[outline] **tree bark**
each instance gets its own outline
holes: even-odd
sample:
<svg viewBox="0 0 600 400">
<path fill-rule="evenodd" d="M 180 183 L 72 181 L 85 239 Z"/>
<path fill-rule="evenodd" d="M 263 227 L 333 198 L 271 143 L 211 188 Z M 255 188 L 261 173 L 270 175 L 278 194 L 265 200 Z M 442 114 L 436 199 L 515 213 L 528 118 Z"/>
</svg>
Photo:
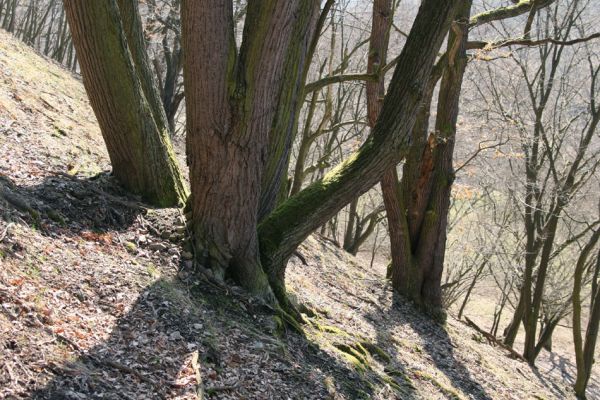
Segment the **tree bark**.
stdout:
<svg viewBox="0 0 600 400">
<path fill-rule="evenodd" d="M 184 75 L 186 95 L 188 163 L 190 167 L 192 221 L 196 254 L 199 262 L 221 276 L 226 273 L 251 292 L 268 300 L 272 297 L 267 278 L 261 267 L 257 231 L 260 202 L 270 143 L 269 133 L 281 116 L 289 111 L 297 84 L 295 80 L 289 81 L 290 70 L 303 70 L 308 39 L 300 35 L 309 35 L 318 15 L 319 2 L 315 0 L 297 0 L 285 1 L 249 0 L 241 47 L 238 55 L 233 33 L 233 10 L 231 1 L 216 0 L 203 2 L 188 0 L 182 3 L 182 46 L 184 53 Z"/>
<path fill-rule="evenodd" d="M 466 46 L 468 39 L 468 24 L 471 2 L 464 2 L 458 11 L 448 39 L 447 56 L 440 65 L 445 67 L 438 99 L 435 133 L 427 139 L 429 108 L 437 76 L 433 74 L 427 91 L 428 97 L 423 103 L 418 120 L 413 132 L 415 146 L 407 160 L 399 186 L 394 171 L 388 172 L 382 181 L 382 189 L 388 214 L 392 260 L 391 276 L 394 288 L 419 305 L 437 314 L 442 305 L 441 290 L 441 277 L 443 271 L 448 213 L 450 204 L 450 195 L 454 174 L 452 164 L 459 102 L 466 62 Z"/>
<path fill-rule="evenodd" d="M 332 217 L 356 196 L 369 190 L 381 177 L 383 173 L 402 159 L 406 153 L 410 133 L 414 124 L 416 111 L 422 100 L 435 58 L 449 26 L 450 18 L 458 0 L 442 2 L 435 0 L 423 0 L 406 43 L 402 51 L 378 120 L 370 136 L 357 152 L 331 171 L 320 181 L 315 182 L 279 206 L 259 226 L 263 265 L 268 272 L 272 287 L 280 300 L 286 302 L 284 279 L 287 260 L 300 243 L 312 232 Z"/>
<path fill-rule="evenodd" d="M 156 118 L 152 104 L 152 93 L 156 91 L 151 82 L 144 79 L 146 66 L 135 61 L 140 55 L 136 44 L 129 46 L 122 25 L 118 6 L 116 0 L 92 2 L 81 0 L 65 0 L 64 4 L 83 77 L 84 84 L 101 129 L 113 168 L 113 174 L 129 191 L 140 194 L 146 201 L 159 206 L 181 205 L 187 194 L 171 145 L 164 121 Z"/>
<path fill-rule="evenodd" d="M 308 71 L 315 49 L 316 43 L 326 16 L 334 1 L 328 0 L 325 4 L 323 12 L 319 14 L 320 1 L 314 0 L 299 0 L 298 22 L 293 27 L 292 36 L 294 40 L 288 44 L 285 55 L 281 80 L 286 83 L 281 85 L 277 94 L 278 102 L 271 129 L 269 133 L 267 158 L 262 179 L 261 197 L 259 204 L 259 221 L 263 219 L 274 210 L 277 205 L 287 197 L 287 176 L 292 145 L 297 131 L 298 118 L 304 98 L 304 88 Z"/>
</svg>

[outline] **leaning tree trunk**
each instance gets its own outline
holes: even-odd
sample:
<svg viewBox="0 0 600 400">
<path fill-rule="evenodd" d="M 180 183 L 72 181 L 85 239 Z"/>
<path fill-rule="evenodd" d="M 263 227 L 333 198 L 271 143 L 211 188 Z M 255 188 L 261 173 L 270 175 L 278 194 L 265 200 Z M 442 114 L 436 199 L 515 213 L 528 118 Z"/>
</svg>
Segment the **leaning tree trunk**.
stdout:
<svg viewBox="0 0 600 400">
<path fill-rule="evenodd" d="M 304 98 L 304 89 L 310 65 L 316 49 L 318 39 L 334 0 L 327 0 L 319 16 L 319 1 L 313 0 L 302 0 L 305 7 L 310 7 L 310 12 L 303 12 L 294 28 L 293 36 L 298 40 L 294 45 L 289 47 L 286 57 L 282 79 L 285 83 L 278 94 L 279 101 L 277 109 L 269 135 L 267 158 L 262 179 L 261 197 L 259 203 L 259 222 L 274 210 L 276 206 L 286 198 L 289 191 L 287 176 L 292 145 L 297 132 L 298 124 L 298 119 Z"/>
<path fill-rule="evenodd" d="M 145 71 L 147 65 L 140 62 L 143 47 L 138 43 L 129 44 L 122 25 L 119 9 L 116 0 L 99 1 L 65 0 L 64 4 L 83 77 L 84 84 L 100 126 L 107 148 L 115 177 L 130 191 L 141 195 L 145 200 L 157 205 L 166 206 L 181 204 L 186 196 L 186 190 L 173 152 L 164 120 L 154 112 L 153 95 L 157 90 L 152 81 L 147 79 L 149 71 Z M 142 33 L 133 31 L 132 39 Z M 132 16 L 134 21 L 140 16 Z"/>
<path fill-rule="evenodd" d="M 187 152 L 190 169 L 192 222 L 196 255 L 199 262 L 221 276 L 227 274 L 251 292 L 266 299 L 273 295 L 260 262 L 257 229 L 262 184 L 269 147 L 269 132 L 280 120 L 281 115 L 292 111 L 297 93 L 297 81 L 286 79 L 292 74 L 289 70 L 303 71 L 307 48 L 318 16 L 319 0 L 252 0 L 248 2 L 242 44 L 238 56 L 234 36 L 232 2 L 214 1 L 202 2 L 187 0 L 182 2 L 182 47 L 184 51 L 184 70 L 187 122 Z"/>
<path fill-rule="evenodd" d="M 450 206 L 450 195 L 454 174 L 452 164 L 460 95 L 466 63 L 466 45 L 468 38 L 468 24 L 471 2 L 465 0 L 457 14 L 457 19 L 449 36 L 446 57 L 441 61 L 445 67 L 439 92 L 435 132 L 427 138 L 427 122 L 431 98 L 437 77 L 433 74 L 421 112 L 413 134 L 415 146 L 404 167 L 402 181 L 398 184 L 395 169 L 388 171 L 382 181 L 382 190 L 387 211 L 392 259 L 391 277 L 394 288 L 417 304 L 435 312 L 442 308 L 441 281 L 444 262 L 448 211 Z"/>
<path fill-rule="evenodd" d="M 368 138 L 358 151 L 327 174 L 322 180 L 315 182 L 277 207 L 260 225 L 261 258 L 277 297 L 284 305 L 287 301 L 284 280 L 287 261 L 295 249 L 308 235 L 335 215 L 354 198 L 370 189 L 380 180 L 383 173 L 401 160 L 406 153 L 409 136 L 414 124 L 416 112 L 423 99 L 424 90 L 430 76 L 433 64 L 444 37 L 447 33 L 451 16 L 459 0 L 440 1 L 434 0 L 423 0 L 391 81 L 378 121 Z"/>
</svg>

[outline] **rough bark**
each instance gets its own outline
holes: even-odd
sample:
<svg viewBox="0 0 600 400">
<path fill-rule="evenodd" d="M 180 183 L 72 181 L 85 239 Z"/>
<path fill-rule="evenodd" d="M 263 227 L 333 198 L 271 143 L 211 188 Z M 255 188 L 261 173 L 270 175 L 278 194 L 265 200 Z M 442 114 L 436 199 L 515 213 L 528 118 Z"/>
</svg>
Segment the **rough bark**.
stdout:
<svg viewBox="0 0 600 400">
<path fill-rule="evenodd" d="M 454 177 L 452 164 L 459 102 L 466 62 L 466 44 L 468 40 L 468 24 L 471 2 L 466 0 L 459 8 L 448 39 L 447 55 L 443 62 L 444 68 L 438 101 L 435 133 L 427 137 L 429 108 L 434 85 L 438 78 L 433 74 L 428 89 L 428 97 L 423 103 L 418 120 L 413 131 L 414 146 L 404 168 L 402 183 L 398 184 L 394 171 L 388 172 L 382 181 L 382 189 L 388 214 L 392 260 L 391 277 L 394 288 L 417 304 L 435 313 L 441 309 L 441 278 L 443 270 L 447 224 L 451 187 Z"/>
<path fill-rule="evenodd" d="M 357 152 L 331 171 L 321 180 L 314 183 L 276 208 L 260 225 L 261 251 L 263 263 L 278 297 L 285 302 L 285 287 L 284 283 L 285 267 L 288 259 L 299 244 L 312 232 L 332 217 L 355 197 L 370 189 L 390 167 L 398 163 L 406 153 L 410 133 L 414 124 L 416 111 L 423 98 L 424 90 L 429 78 L 435 58 L 448 28 L 453 10 L 459 0 L 440 2 L 436 0 L 424 0 L 420 8 L 396 68 L 378 120 L 370 136 Z"/>
<path fill-rule="evenodd" d="M 186 91 L 187 131 L 187 150 L 192 190 L 191 205 L 195 249 L 198 260 L 219 275 L 227 274 L 251 292 L 267 299 L 271 298 L 271 290 L 260 264 L 257 231 L 261 190 L 269 148 L 269 133 L 281 116 L 287 112 L 297 83 L 288 79 L 291 69 L 303 70 L 303 51 L 309 42 L 298 34 L 309 34 L 307 29 L 318 14 L 319 1 L 313 0 L 273 1 L 253 0 L 248 2 L 241 48 L 237 55 L 233 32 L 233 11 L 231 2 L 218 0 L 203 2 L 188 0 L 182 3 L 182 47 L 184 51 L 184 76 Z M 296 65 L 289 64 L 293 53 Z"/>
<path fill-rule="evenodd" d="M 282 79 L 285 84 L 281 85 L 278 95 L 277 111 L 274 117 L 269 135 L 269 140 L 266 165 L 263 172 L 261 195 L 259 206 L 259 221 L 273 211 L 277 204 L 287 197 L 287 177 L 290 155 L 295 135 L 297 131 L 298 117 L 304 97 L 304 87 L 308 70 L 315 50 L 314 42 L 319 34 L 326 15 L 333 3 L 331 0 L 327 1 L 323 12 L 319 14 L 319 1 L 313 0 L 304 0 L 300 2 L 298 22 L 294 25 L 292 35 L 295 40 L 289 44 L 286 51 Z"/>
<path fill-rule="evenodd" d="M 115 0 L 96 2 L 89 2 L 81 0 L 65 0 L 64 4 L 83 77 L 84 84 L 100 126 L 108 151 L 115 177 L 130 191 L 141 195 L 152 204 L 167 206 L 181 204 L 186 196 L 186 190 L 172 150 L 167 131 L 163 121 L 155 117 L 151 99 L 156 88 L 143 78 L 145 66 L 137 63 L 132 53 L 137 54 L 136 45 L 129 46 L 122 25 L 118 6 Z"/>
</svg>

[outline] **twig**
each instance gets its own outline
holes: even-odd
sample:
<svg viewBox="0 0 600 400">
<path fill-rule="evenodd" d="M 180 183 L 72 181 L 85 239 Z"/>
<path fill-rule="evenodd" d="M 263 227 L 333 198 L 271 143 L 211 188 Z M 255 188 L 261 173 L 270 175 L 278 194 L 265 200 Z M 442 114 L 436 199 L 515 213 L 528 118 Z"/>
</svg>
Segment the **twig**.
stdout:
<svg viewBox="0 0 600 400">
<path fill-rule="evenodd" d="M 217 392 L 235 390 L 239 385 L 239 381 L 232 385 L 215 386 L 206 388 L 206 392 L 209 394 L 212 394 Z"/>
<path fill-rule="evenodd" d="M 204 397 L 204 391 L 201 372 L 200 368 L 199 359 L 199 353 L 197 349 L 192 356 L 191 364 L 194 371 L 197 383 L 196 390 L 197 399 L 202 400 Z"/>
<path fill-rule="evenodd" d="M 11 223 L 8 224 L 4 230 L 0 235 L 0 242 L 2 242 L 5 238 L 7 234 L 9 229 L 15 224 L 11 222 Z"/>
</svg>

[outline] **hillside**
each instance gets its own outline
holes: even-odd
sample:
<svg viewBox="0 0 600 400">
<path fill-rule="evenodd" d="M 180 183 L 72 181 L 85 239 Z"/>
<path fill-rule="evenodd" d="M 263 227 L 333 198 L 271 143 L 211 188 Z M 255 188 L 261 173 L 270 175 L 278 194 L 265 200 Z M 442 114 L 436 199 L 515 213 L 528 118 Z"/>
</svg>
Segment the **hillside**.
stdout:
<svg viewBox="0 0 600 400">
<path fill-rule="evenodd" d="M 96 123 L 79 79 L 0 31 L 0 148 L 4 157 L 0 158 L 0 398 L 79 399 L 197 399 L 397 399 L 561 399 L 573 397 L 567 381 L 546 377 L 498 347 L 490 345 L 482 335 L 451 317 L 444 327 L 428 320 L 392 293 L 380 265 L 373 272 L 325 240 L 313 236 L 298 250 L 304 260 L 294 256 L 287 278 L 294 298 L 307 307 L 308 321 L 303 334 L 285 329 L 271 311 L 244 294 L 241 290 L 214 280 L 200 267 L 194 267 L 184 241 L 185 225 L 178 209 L 154 210 L 120 190 L 108 173 L 110 167 Z"/>
</svg>

